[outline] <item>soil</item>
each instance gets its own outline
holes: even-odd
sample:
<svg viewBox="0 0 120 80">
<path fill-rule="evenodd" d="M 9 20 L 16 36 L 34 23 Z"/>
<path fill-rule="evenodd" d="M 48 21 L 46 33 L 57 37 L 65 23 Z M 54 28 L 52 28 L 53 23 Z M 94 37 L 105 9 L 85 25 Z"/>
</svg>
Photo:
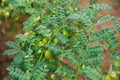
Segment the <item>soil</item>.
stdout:
<svg viewBox="0 0 120 80">
<path fill-rule="evenodd" d="M 12 57 L 9 57 L 2 54 L 5 50 L 9 49 L 8 48 L 5 44 L 6 41 L 14 41 L 15 39 L 15 35 L 19 33 L 21 33 L 22 29 L 21 31 L 22 28 L 19 27 L 17 30 L 17 31 L 14 32 L 14 35 L 8 35 L 11 31 L 8 26 L 8 24 L 7 26 L 5 22 L 1 24 L 0 27 L 0 80 L 3 80 L 4 76 L 7 76 L 8 73 L 6 69 L 10 64 L 12 61 Z M 113 3 L 109 1 L 111 0 L 104 0 L 101 2 L 106 3 L 112 6 L 113 6 L 113 10 L 109 11 L 105 11 L 101 13 L 104 14 L 104 15 L 109 13 L 117 18 L 120 17 L 120 3 Z M 103 71 L 108 71 L 110 67 L 110 66 L 112 63 L 113 62 L 109 60 L 109 61 L 104 64 L 107 64 L 103 67 Z M 82 2 L 84 6 L 87 6 L 88 4 L 88 0 L 83 0 L 85 1 L 81 0 L 81 4 Z M 108 53 L 107 51 L 103 53 L 104 58 L 107 59 L 109 55 L 109 51 Z M 82 77 L 81 76 L 79 80 L 81 80 L 81 78 L 84 80 L 87 80 L 83 78 L 86 78 L 82 76 Z M 4 28 L 5 28 L 6 32 L 4 33 L 2 32 L 5 32 L 1 30 Z"/>
<path fill-rule="evenodd" d="M 8 75 L 8 73 L 6 69 L 11 63 L 13 58 L 12 56 L 8 56 L 4 55 L 3 54 L 5 50 L 10 49 L 6 46 L 5 42 L 10 41 L 14 41 L 15 39 L 15 35 L 20 34 L 18 33 L 22 33 L 22 25 L 17 24 L 16 26 L 18 27 L 13 27 L 13 28 L 12 30 L 8 24 L 10 23 L 2 22 L 4 23 L 0 24 L 0 80 L 3 80 L 4 77 Z M 7 21 L 10 22 L 12 21 Z"/>
<path fill-rule="evenodd" d="M 12 41 L 13 40 L 12 36 L 4 36 L 0 34 L 0 80 L 2 80 L 4 76 L 7 76 L 7 72 L 6 67 L 8 67 L 10 64 L 12 60 L 13 59 L 9 57 L 2 54 L 4 51 L 5 50 L 9 48 L 7 46 L 6 48 L 5 42 L 9 40 Z"/>
</svg>

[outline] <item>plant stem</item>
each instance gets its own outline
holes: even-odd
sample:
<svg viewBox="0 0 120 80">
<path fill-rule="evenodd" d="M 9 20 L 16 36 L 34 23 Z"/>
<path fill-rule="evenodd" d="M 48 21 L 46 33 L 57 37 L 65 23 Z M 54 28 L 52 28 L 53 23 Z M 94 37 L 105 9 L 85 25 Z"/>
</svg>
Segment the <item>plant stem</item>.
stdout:
<svg viewBox="0 0 120 80">
<path fill-rule="evenodd" d="M 80 67 L 82 64 L 85 58 L 86 58 L 87 52 L 91 43 L 91 39 L 87 45 L 85 52 L 82 54 L 84 54 L 82 59 L 78 66 L 76 76 L 76 80 L 77 80 L 77 79 L 79 75 L 79 71 Z M 93 29 L 91 36 L 91 38 L 94 34 L 95 29 L 96 25 L 95 26 L 94 24 Z"/>
</svg>

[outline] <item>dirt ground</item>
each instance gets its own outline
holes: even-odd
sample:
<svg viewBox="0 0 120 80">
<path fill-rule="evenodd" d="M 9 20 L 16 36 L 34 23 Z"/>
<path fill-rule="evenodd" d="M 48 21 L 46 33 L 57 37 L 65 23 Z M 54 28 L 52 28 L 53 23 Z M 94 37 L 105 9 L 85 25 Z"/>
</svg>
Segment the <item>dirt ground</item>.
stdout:
<svg viewBox="0 0 120 80">
<path fill-rule="evenodd" d="M 2 54 L 4 50 L 8 49 L 5 45 L 4 43 L 9 40 L 13 41 L 11 40 L 13 40 L 12 36 L 4 36 L 0 34 L 0 80 L 2 80 L 5 75 L 6 77 L 7 73 L 6 68 L 11 62 L 12 60 L 13 59 L 7 56 L 5 56 Z"/>
<path fill-rule="evenodd" d="M 3 80 L 3 77 L 6 76 L 7 76 L 8 72 L 7 73 L 6 67 L 8 67 L 12 61 L 12 57 L 9 57 L 2 54 L 4 51 L 5 50 L 9 48 L 5 45 L 6 40 L 7 41 L 14 41 L 15 37 L 15 35 L 19 33 L 20 33 L 19 30 L 14 33 L 16 34 L 13 35 L 5 35 L 9 32 L 11 31 L 8 29 L 8 26 L 6 26 L 5 22 L 4 24 L 1 24 L 0 27 L 0 80 Z M 113 6 L 113 10 L 109 11 L 102 12 L 102 14 L 108 14 L 109 13 L 117 18 L 120 17 L 120 2 L 118 3 L 113 3 L 109 1 L 111 0 L 104 0 L 101 2 L 106 3 L 112 6 Z M 110 62 L 107 62 L 105 67 L 102 69 L 107 71 L 109 68 L 110 63 L 111 65 L 111 61 L 109 61 Z M 82 2 L 84 6 L 87 6 L 88 2 L 88 0 L 83 0 L 85 1 L 81 0 L 81 4 Z M 7 27 L 4 29 L 6 29 L 6 34 L 2 34 L 2 31 L 1 31 L 3 27 Z M 109 54 L 108 52 L 104 52 L 106 53 L 102 55 L 104 55 L 104 58 L 107 58 Z"/>
<path fill-rule="evenodd" d="M 15 31 L 14 31 L 11 29 L 9 27 L 6 22 L 2 22 L 4 23 L 0 24 L 0 80 L 3 80 L 4 76 L 7 76 L 8 73 L 6 69 L 10 64 L 12 61 L 12 55 L 11 57 L 9 56 L 3 55 L 4 50 L 10 49 L 5 45 L 5 42 L 10 41 L 14 41 L 15 39 L 15 35 L 17 35 L 17 34 L 22 32 L 21 28 L 22 29 L 23 28 L 19 25 L 17 25 L 17 27 Z"/>
</svg>

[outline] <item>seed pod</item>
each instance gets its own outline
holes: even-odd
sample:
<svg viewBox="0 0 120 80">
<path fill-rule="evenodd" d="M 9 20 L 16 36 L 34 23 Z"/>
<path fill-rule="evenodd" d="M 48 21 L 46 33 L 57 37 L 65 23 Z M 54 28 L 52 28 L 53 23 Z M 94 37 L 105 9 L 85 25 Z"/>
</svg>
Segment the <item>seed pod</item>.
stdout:
<svg viewBox="0 0 120 80">
<path fill-rule="evenodd" d="M 65 30 L 63 30 L 63 35 L 67 37 L 69 37 L 69 33 Z"/>
<path fill-rule="evenodd" d="M 5 12 L 4 15 L 7 19 L 10 15 L 10 13 L 9 12 Z"/>
<path fill-rule="evenodd" d="M 51 77 L 52 80 L 55 80 L 56 77 L 55 74 L 52 74 Z"/>
<path fill-rule="evenodd" d="M 43 38 L 42 43 L 42 44 L 46 45 L 44 44 L 47 44 L 48 40 L 47 38 Z"/>
<path fill-rule="evenodd" d="M 39 50 L 38 53 L 41 53 L 43 51 Z"/>
<path fill-rule="evenodd" d="M 108 74 L 105 80 L 113 80 L 111 76 L 109 75 Z"/>
<path fill-rule="evenodd" d="M 51 57 L 51 52 L 48 50 L 46 50 L 45 53 L 45 57 L 48 59 L 52 58 Z"/>
<path fill-rule="evenodd" d="M 59 43 L 57 42 L 59 42 L 57 38 L 54 38 L 54 43 L 57 44 Z"/>
<path fill-rule="evenodd" d="M 75 11 L 78 11 L 78 8 L 75 8 Z"/>
<path fill-rule="evenodd" d="M 85 69 L 85 65 L 83 63 L 82 68 L 83 69 Z"/>
</svg>

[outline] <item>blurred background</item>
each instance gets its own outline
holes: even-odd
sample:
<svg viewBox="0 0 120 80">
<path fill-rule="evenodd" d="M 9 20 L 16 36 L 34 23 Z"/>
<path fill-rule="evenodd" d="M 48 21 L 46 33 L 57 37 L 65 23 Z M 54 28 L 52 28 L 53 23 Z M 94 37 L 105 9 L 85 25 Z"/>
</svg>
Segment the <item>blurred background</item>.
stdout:
<svg viewBox="0 0 120 80">
<path fill-rule="evenodd" d="M 5 42 L 9 41 L 13 41 L 15 40 L 15 36 L 20 33 L 24 33 L 23 32 L 22 30 L 23 26 L 21 23 L 25 21 L 25 15 L 21 15 L 18 17 L 12 17 L 10 13 L 9 12 L 9 8 L 11 8 L 11 6 L 7 4 L 7 0 L 0 0 L 0 80 L 3 80 L 4 76 L 7 76 L 8 73 L 6 69 L 10 64 L 11 63 L 14 56 L 8 56 L 10 57 L 3 55 L 4 50 L 8 49 L 8 48 L 5 44 Z M 113 10 L 112 10 L 101 12 L 103 14 L 108 14 L 108 13 L 117 18 L 120 17 L 120 0 L 101 0 L 100 4 L 101 3 L 106 3 L 112 6 L 113 8 Z M 89 4 L 89 0 L 81 0 L 80 4 L 81 2 L 83 6 L 87 6 Z M 103 70 L 107 70 L 112 62 L 110 60 L 103 68 Z M 104 57 L 106 58 L 110 55 L 108 54 L 104 54 Z"/>
</svg>

